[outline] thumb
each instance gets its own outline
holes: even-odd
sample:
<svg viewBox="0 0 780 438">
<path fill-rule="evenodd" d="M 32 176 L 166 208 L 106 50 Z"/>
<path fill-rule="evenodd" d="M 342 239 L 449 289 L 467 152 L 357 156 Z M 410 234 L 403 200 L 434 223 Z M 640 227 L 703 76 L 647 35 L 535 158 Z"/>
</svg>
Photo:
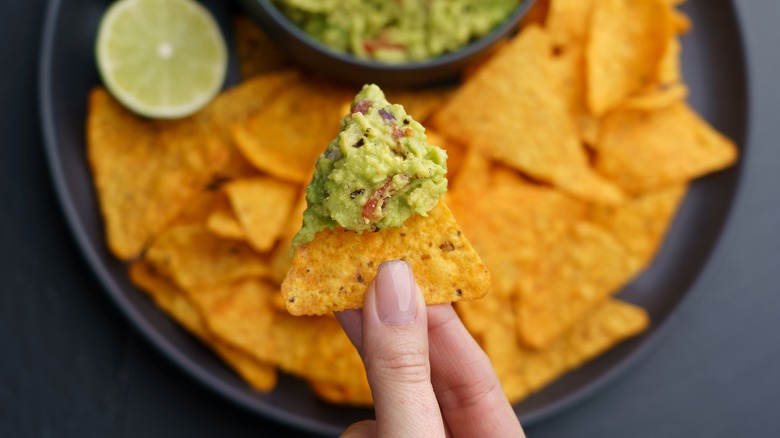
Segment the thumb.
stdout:
<svg viewBox="0 0 780 438">
<path fill-rule="evenodd" d="M 363 326 L 362 353 L 374 400 L 378 436 L 431 437 L 444 436 L 444 427 L 440 411 L 431 383 L 428 351 L 427 314 L 424 301 L 408 264 L 402 261 L 384 262 L 379 266 L 376 278 L 367 291 L 363 311 Z"/>
</svg>

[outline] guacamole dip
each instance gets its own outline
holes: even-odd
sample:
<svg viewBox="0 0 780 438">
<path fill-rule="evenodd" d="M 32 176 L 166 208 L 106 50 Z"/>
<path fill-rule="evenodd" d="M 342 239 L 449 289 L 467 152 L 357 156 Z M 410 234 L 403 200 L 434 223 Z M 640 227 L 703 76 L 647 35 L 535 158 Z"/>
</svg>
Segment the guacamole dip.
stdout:
<svg viewBox="0 0 780 438">
<path fill-rule="evenodd" d="M 315 39 L 337 51 L 350 53 L 358 57 L 392 63 L 424 60 L 461 48 L 473 40 L 486 34 L 503 21 L 519 5 L 519 0 L 274 0 L 277 7 L 295 23 Z"/>
<path fill-rule="evenodd" d="M 307 189 L 307 204 L 302 227 L 294 239 L 293 246 L 313 240 L 317 231 L 338 226 L 358 232 L 377 231 L 389 227 L 397 227 L 414 214 L 427 215 L 447 189 L 446 169 L 446 153 L 438 147 L 427 144 L 424 127 L 407 114 L 402 106 L 390 104 L 377 85 L 366 85 L 355 97 L 349 114 L 343 118 L 341 131 L 318 159 L 313 178 Z"/>
</svg>

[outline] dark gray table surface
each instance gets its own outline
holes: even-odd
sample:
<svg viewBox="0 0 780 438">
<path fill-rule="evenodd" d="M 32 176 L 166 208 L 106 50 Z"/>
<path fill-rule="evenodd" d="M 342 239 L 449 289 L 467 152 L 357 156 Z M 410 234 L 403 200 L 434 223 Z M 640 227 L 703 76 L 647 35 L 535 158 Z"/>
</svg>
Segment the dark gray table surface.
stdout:
<svg viewBox="0 0 780 438">
<path fill-rule="evenodd" d="M 244 411 L 197 384 L 140 337 L 112 305 L 86 265 L 67 229 L 48 176 L 38 118 L 36 79 L 45 0 L 0 3 L 0 207 L 0 437 L 52 437 L 291 436 L 294 431 Z M 780 84 L 780 0 L 737 0 L 738 9 L 748 48 L 751 109 L 748 154 L 737 200 L 710 263 L 712 268 L 694 284 L 693 300 L 689 300 L 672 323 L 669 333 L 637 364 L 592 398 L 527 430 L 530 437 L 737 437 L 780 436 Z"/>
</svg>

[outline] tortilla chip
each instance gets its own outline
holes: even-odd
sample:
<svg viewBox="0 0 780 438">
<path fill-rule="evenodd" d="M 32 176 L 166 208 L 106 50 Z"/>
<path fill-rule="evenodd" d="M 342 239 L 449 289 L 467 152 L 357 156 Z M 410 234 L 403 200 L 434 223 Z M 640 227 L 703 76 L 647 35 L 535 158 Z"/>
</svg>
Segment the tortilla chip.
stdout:
<svg viewBox="0 0 780 438">
<path fill-rule="evenodd" d="M 552 57 L 551 65 L 554 71 L 551 78 L 556 86 L 556 92 L 563 96 L 565 103 L 578 131 L 580 140 L 591 146 L 597 141 L 600 118 L 591 114 L 587 106 L 586 99 L 585 55 L 584 41 L 570 42 L 561 53 Z"/>
<path fill-rule="evenodd" d="M 203 190 L 214 174 L 226 161 L 224 146 L 193 122 L 195 116 L 183 120 L 153 122 L 136 116 L 125 109 L 102 88 L 94 88 L 90 95 L 87 135 L 87 152 L 105 224 L 107 242 L 111 251 L 120 259 L 129 259 L 138 255 L 151 238 L 171 222 L 197 194 Z"/>
<path fill-rule="evenodd" d="M 150 295 L 161 309 L 175 318 L 177 322 L 194 335 L 202 339 L 207 339 L 209 336 L 200 314 L 190 301 L 169 279 L 164 277 L 149 264 L 143 261 L 136 261 L 129 266 L 129 275 L 132 282 L 142 290 Z"/>
<path fill-rule="evenodd" d="M 188 202 L 180 213 L 171 224 L 171 226 L 178 225 L 184 225 L 201 224 L 206 222 L 208 218 L 214 211 L 227 205 L 227 201 L 223 193 L 216 188 L 209 188 L 198 193 Z"/>
<path fill-rule="evenodd" d="M 491 294 L 479 301 L 457 303 L 456 308 L 465 325 L 481 345 L 491 361 L 510 402 L 516 403 L 568 371 L 577 367 L 618 343 L 643 331 L 648 323 L 647 314 L 640 308 L 611 298 L 598 306 L 561 337 L 544 350 L 532 350 L 519 344 L 516 328 L 516 315 L 511 307 L 505 305 L 505 301 Z"/>
<path fill-rule="evenodd" d="M 535 0 L 530 9 L 521 20 L 518 28 L 522 29 L 531 25 L 543 26 L 547 19 L 550 7 L 550 0 Z"/>
<path fill-rule="evenodd" d="M 583 217 L 585 213 L 584 204 L 548 187 L 537 186 L 516 179 L 498 184 L 488 190 L 461 193 L 451 192 L 450 205 L 475 249 L 490 270 L 492 282 L 491 294 L 505 298 L 514 293 L 521 278 L 526 275 L 551 251 L 550 246 L 559 241 L 573 221 Z"/>
<path fill-rule="evenodd" d="M 529 186 L 541 187 L 549 189 L 549 187 L 539 185 L 533 183 L 514 169 L 508 167 L 498 163 L 491 169 L 490 187 L 517 186 Z"/>
<path fill-rule="evenodd" d="M 679 34 L 683 34 L 687 33 L 691 31 L 693 26 L 691 19 L 684 13 L 680 11 L 675 10 L 672 14 L 672 26 L 675 33 Z"/>
<path fill-rule="evenodd" d="M 368 384 L 361 358 L 335 318 L 331 317 L 295 317 L 285 313 L 278 313 L 271 331 L 271 340 L 277 347 L 275 361 L 282 370 L 320 382 L 326 382 L 353 388 L 367 388 Z"/>
<path fill-rule="evenodd" d="M 271 258 L 271 268 L 272 274 L 271 279 L 277 284 L 281 284 L 292 266 L 292 261 L 291 252 L 293 236 L 285 236 L 280 241 L 272 253 Z"/>
<path fill-rule="evenodd" d="M 207 108 L 200 120 L 200 122 L 224 143 L 228 149 L 229 157 L 228 161 L 219 172 L 220 176 L 228 178 L 250 176 L 257 174 L 256 170 L 236 148 L 231 138 L 230 129 L 234 124 L 242 123 L 247 119 L 261 110 L 288 84 L 298 80 L 300 73 L 289 70 L 264 75 L 253 78 L 219 94 Z"/>
<path fill-rule="evenodd" d="M 538 180 L 549 182 L 574 195 L 587 200 L 609 203 L 618 203 L 624 198 L 618 189 L 590 169 L 586 152 L 581 144 L 563 98 L 556 91 L 557 85 L 549 77 L 555 73 L 551 63 L 551 45 L 548 37 L 540 28 L 533 26 L 526 29 L 463 85 L 433 118 L 436 128 L 447 137 L 467 140 L 469 146 L 513 167 Z"/>
<path fill-rule="evenodd" d="M 216 337 L 229 345 L 247 352 L 257 359 L 273 363 L 275 348 L 268 340 L 275 313 L 271 303 L 271 296 L 279 291 L 274 287 L 255 279 L 245 279 L 232 283 L 225 283 L 213 286 L 202 286 L 188 289 L 184 291 L 201 312 L 211 333 Z"/>
<path fill-rule="evenodd" d="M 286 308 L 284 299 L 283 298 L 280 293 L 274 293 L 271 298 L 270 303 L 274 310 L 279 311 L 286 312 Z"/>
<path fill-rule="evenodd" d="M 450 179 L 459 172 L 467 152 L 465 146 L 458 142 L 444 136 L 431 129 L 426 129 L 426 136 L 428 144 L 438 146 L 443 149 L 444 149 L 447 154 L 447 178 Z"/>
<path fill-rule="evenodd" d="M 616 237 L 631 254 L 639 258 L 643 267 L 652 260 L 661 244 L 668 228 L 687 191 L 686 185 L 680 184 L 644 193 L 617 207 L 591 205 L 588 215 L 588 220 L 602 227 Z"/>
<path fill-rule="evenodd" d="M 669 41 L 661 62 L 659 63 L 658 72 L 659 82 L 662 84 L 669 84 L 682 83 L 683 78 L 682 75 L 680 63 L 680 55 L 682 48 L 681 44 L 678 38 L 672 37 Z"/>
<path fill-rule="evenodd" d="M 268 363 L 262 362 L 258 362 L 249 355 L 241 350 L 235 349 L 219 341 L 212 341 L 211 345 L 220 357 L 229 365 L 254 389 L 263 392 L 267 392 L 273 390 L 277 382 L 277 375 L 276 368 Z"/>
<path fill-rule="evenodd" d="M 299 318 L 275 311 L 272 304 L 273 295 L 278 294 L 278 289 L 256 280 L 245 280 L 236 283 L 220 285 L 216 287 L 191 289 L 187 292 L 202 313 L 211 332 L 221 340 L 249 354 L 258 361 L 275 363 L 281 369 L 296 375 L 334 384 L 359 387 L 366 378 L 359 355 L 335 319 L 331 317 L 315 317 Z"/>
<path fill-rule="evenodd" d="M 450 193 L 465 192 L 473 192 L 487 189 L 490 183 L 491 175 L 491 170 L 493 167 L 493 161 L 482 153 L 480 150 L 473 148 L 467 150 L 462 162 L 459 176 L 453 179 L 450 185 Z"/>
<path fill-rule="evenodd" d="M 594 2 L 590 23 L 588 43 L 586 49 L 586 60 L 588 84 L 588 105 L 593 114 L 600 115 L 617 106 L 626 98 L 655 83 L 658 78 L 658 68 L 672 34 L 671 19 L 671 10 L 660 0 L 645 0 L 638 2 L 631 0 L 600 0 Z"/>
<path fill-rule="evenodd" d="M 327 382 L 310 381 L 309 386 L 314 393 L 320 398 L 327 402 L 343 405 L 358 407 L 369 407 L 373 406 L 373 400 L 371 391 L 369 385 L 352 386 L 338 385 Z"/>
<path fill-rule="evenodd" d="M 629 193 L 639 193 L 656 188 L 680 183 L 726 167 L 734 163 L 737 157 L 737 149 L 733 142 L 712 128 L 684 103 L 677 103 L 661 110 L 651 112 L 624 110 L 613 112 L 604 121 L 597 146 L 598 151 L 595 165 L 598 171 L 611 179 Z"/>
<path fill-rule="evenodd" d="M 532 392 L 539 390 L 566 372 L 576 368 L 620 342 L 645 330 L 649 322 L 648 314 L 642 308 L 617 300 L 610 299 L 597 307 L 567 333 L 544 350 L 538 351 L 524 350 L 519 363 L 526 387 Z"/>
<path fill-rule="evenodd" d="M 232 133 L 234 140 L 247 159 L 257 168 L 280 179 L 293 182 L 306 183 L 317 157 L 337 134 L 339 129 L 342 108 L 351 101 L 351 92 L 347 89 L 322 81 L 309 78 L 302 78 L 296 82 L 288 84 L 273 101 L 262 110 L 247 120 L 234 126 Z"/>
<path fill-rule="evenodd" d="M 676 103 L 684 102 L 688 94 L 688 88 L 684 84 L 678 83 L 665 86 L 660 86 L 656 88 L 631 97 L 620 105 L 621 109 L 627 109 L 643 111 L 649 111 L 660 110 L 670 106 Z"/>
<path fill-rule="evenodd" d="M 585 143 L 587 145 L 591 147 L 598 141 L 599 131 L 600 131 L 601 119 L 600 119 L 588 114 L 584 114 L 579 120 L 580 132 L 581 138 Z"/>
<path fill-rule="evenodd" d="M 259 362 L 253 359 L 241 351 L 233 348 L 213 338 L 206 328 L 204 321 L 197 309 L 187 297 L 168 280 L 160 276 L 151 266 L 144 262 L 135 262 L 130 267 L 130 278 L 139 287 L 151 295 L 157 305 L 173 317 L 176 321 L 201 340 L 209 345 L 240 375 L 254 388 L 261 391 L 270 391 L 276 384 L 277 377 L 275 368 L 267 363 Z"/>
<path fill-rule="evenodd" d="M 255 77 L 242 83 L 219 94 L 209 107 L 208 115 L 214 117 L 213 123 L 220 126 L 220 133 L 226 140 L 230 138 L 229 128 L 234 124 L 243 122 L 265 108 L 280 95 L 280 90 L 302 80 L 300 72 L 293 70 L 285 70 Z"/>
<path fill-rule="evenodd" d="M 385 94 L 388 101 L 393 103 L 402 105 L 408 115 L 412 116 L 414 120 L 422 123 L 428 119 L 434 112 L 439 109 L 453 92 L 453 88 L 431 88 L 418 90 L 396 89 L 386 90 Z"/>
<path fill-rule="evenodd" d="M 518 400 L 529 392 L 520 374 L 515 371 L 523 349 L 520 345 L 517 332 L 515 313 L 504 297 L 499 296 L 492 292 L 480 300 L 456 303 L 455 308 L 465 326 L 488 356 L 507 396 L 510 401 Z"/>
<path fill-rule="evenodd" d="M 571 43 L 560 55 L 553 57 L 551 63 L 553 70 L 551 77 L 558 93 L 562 96 L 578 132 L 580 140 L 592 146 L 597 140 L 600 119 L 592 114 L 587 107 L 586 98 L 586 89 L 584 45 Z"/>
<path fill-rule="evenodd" d="M 580 221 L 571 226 L 557 243 L 549 246 L 547 252 L 530 271 L 520 278 L 516 306 L 520 339 L 523 344 L 536 349 L 545 348 L 593 308 L 617 291 L 637 273 L 641 266 L 638 258 L 630 254 L 617 239 L 599 227 Z"/>
<path fill-rule="evenodd" d="M 312 242 L 296 247 L 291 268 L 282 284 L 282 293 L 287 303 L 287 310 L 294 315 L 320 315 L 334 311 L 362 308 L 364 295 L 380 263 L 391 260 L 404 260 L 410 265 L 427 304 L 435 304 L 481 298 L 488 291 L 490 274 L 463 234 L 446 205 L 442 203 L 428 212 L 428 217 L 416 215 L 410 218 L 400 227 L 386 229 L 375 233 L 365 232 L 360 234 L 339 229 L 325 230 L 318 233 Z"/>
<path fill-rule="evenodd" d="M 581 45 L 584 43 L 587 34 L 591 8 L 595 0 L 551 0 L 546 22 L 546 29 L 548 30 L 553 45 L 565 49 L 572 44 Z"/>
<path fill-rule="evenodd" d="M 222 239 L 214 235 L 202 224 L 170 227 L 158 236 L 145 254 L 145 259 L 160 272 L 172 278 L 178 286 L 186 290 L 197 286 L 223 283 L 246 277 L 267 278 L 270 274 L 270 269 L 266 260 L 251 249 L 246 243 Z"/>
<path fill-rule="evenodd" d="M 274 249 L 271 255 L 271 260 L 272 278 L 277 284 L 281 284 L 290 268 L 292 264 L 292 242 L 297 232 L 301 227 L 303 222 L 303 214 L 307 206 L 305 187 L 299 195 L 295 205 L 292 210 L 286 222 L 286 226 L 282 232 L 282 236 L 279 242 Z"/>
<path fill-rule="evenodd" d="M 464 69 L 461 74 L 461 80 L 465 82 L 466 81 L 477 73 L 495 57 L 503 51 L 505 50 L 511 40 L 510 38 L 506 37 L 499 40 L 476 60 Z"/>
<path fill-rule="evenodd" d="M 173 222 L 171 226 L 203 224 L 216 236 L 227 239 L 238 240 L 245 240 L 245 234 L 243 229 L 235 217 L 233 213 L 226 195 L 223 190 L 217 187 L 213 187 L 199 195 L 192 201 L 187 206 L 182 214 Z"/>
<path fill-rule="evenodd" d="M 128 259 L 138 255 L 151 238 L 168 225 L 197 194 L 204 190 L 217 175 L 227 176 L 254 172 L 235 151 L 229 140 L 228 126 L 239 121 L 260 107 L 288 81 L 295 77 L 295 73 L 285 72 L 256 79 L 221 94 L 202 110 L 191 116 L 180 120 L 152 121 L 135 116 L 125 109 L 102 88 L 95 88 L 90 97 L 90 111 L 88 123 L 88 157 L 94 173 L 94 179 L 104 217 L 109 248 L 121 259 Z"/>
<path fill-rule="evenodd" d="M 242 241 L 247 239 L 246 232 L 232 211 L 226 208 L 227 209 L 219 209 L 212 212 L 207 219 L 206 226 L 214 235 L 225 239 L 238 240 Z"/>
<path fill-rule="evenodd" d="M 550 55 L 550 68 L 552 72 L 549 79 L 553 81 L 554 92 L 561 96 L 571 116 L 576 122 L 578 117 L 584 113 L 588 113 L 585 100 L 585 69 L 584 46 L 580 44 L 571 44 L 566 50 L 557 55 Z"/>
<path fill-rule="evenodd" d="M 233 30 L 235 35 L 236 51 L 241 79 L 245 81 L 256 76 L 281 70 L 287 67 L 290 63 L 289 59 L 284 55 L 256 23 L 253 19 L 243 16 L 236 16 L 233 20 Z"/>
<path fill-rule="evenodd" d="M 233 180 L 224 187 L 238 221 L 246 232 L 247 240 L 256 251 L 265 252 L 270 250 L 280 235 L 300 190 L 298 186 L 290 184 L 267 177 L 258 177 L 250 179 Z"/>
</svg>

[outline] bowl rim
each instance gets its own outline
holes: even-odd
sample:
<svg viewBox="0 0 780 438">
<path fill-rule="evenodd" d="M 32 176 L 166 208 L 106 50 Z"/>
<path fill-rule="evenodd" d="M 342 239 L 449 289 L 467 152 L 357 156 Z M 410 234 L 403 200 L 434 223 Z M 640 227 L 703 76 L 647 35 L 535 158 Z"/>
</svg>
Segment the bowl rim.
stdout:
<svg viewBox="0 0 780 438">
<path fill-rule="evenodd" d="M 518 25 L 522 19 L 536 2 L 536 0 L 520 0 L 512 13 L 500 23 L 487 33 L 480 37 L 471 41 L 460 48 L 426 60 L 420 61 L 397 63 L 385 63 L 369 59 L 358 58 L 348 53 L 334 50 L 314 38 L 293 22 L 269 0 L 253 0 L 270 16 L 273 22 L 277 24 L 297 41 L 308 48 L 333 59 L 341 63 L 365 69 L 383 70 L 391 72 L 416 71 L 443 66 L 476 55 L 487 48 Z"/>
</svg>

